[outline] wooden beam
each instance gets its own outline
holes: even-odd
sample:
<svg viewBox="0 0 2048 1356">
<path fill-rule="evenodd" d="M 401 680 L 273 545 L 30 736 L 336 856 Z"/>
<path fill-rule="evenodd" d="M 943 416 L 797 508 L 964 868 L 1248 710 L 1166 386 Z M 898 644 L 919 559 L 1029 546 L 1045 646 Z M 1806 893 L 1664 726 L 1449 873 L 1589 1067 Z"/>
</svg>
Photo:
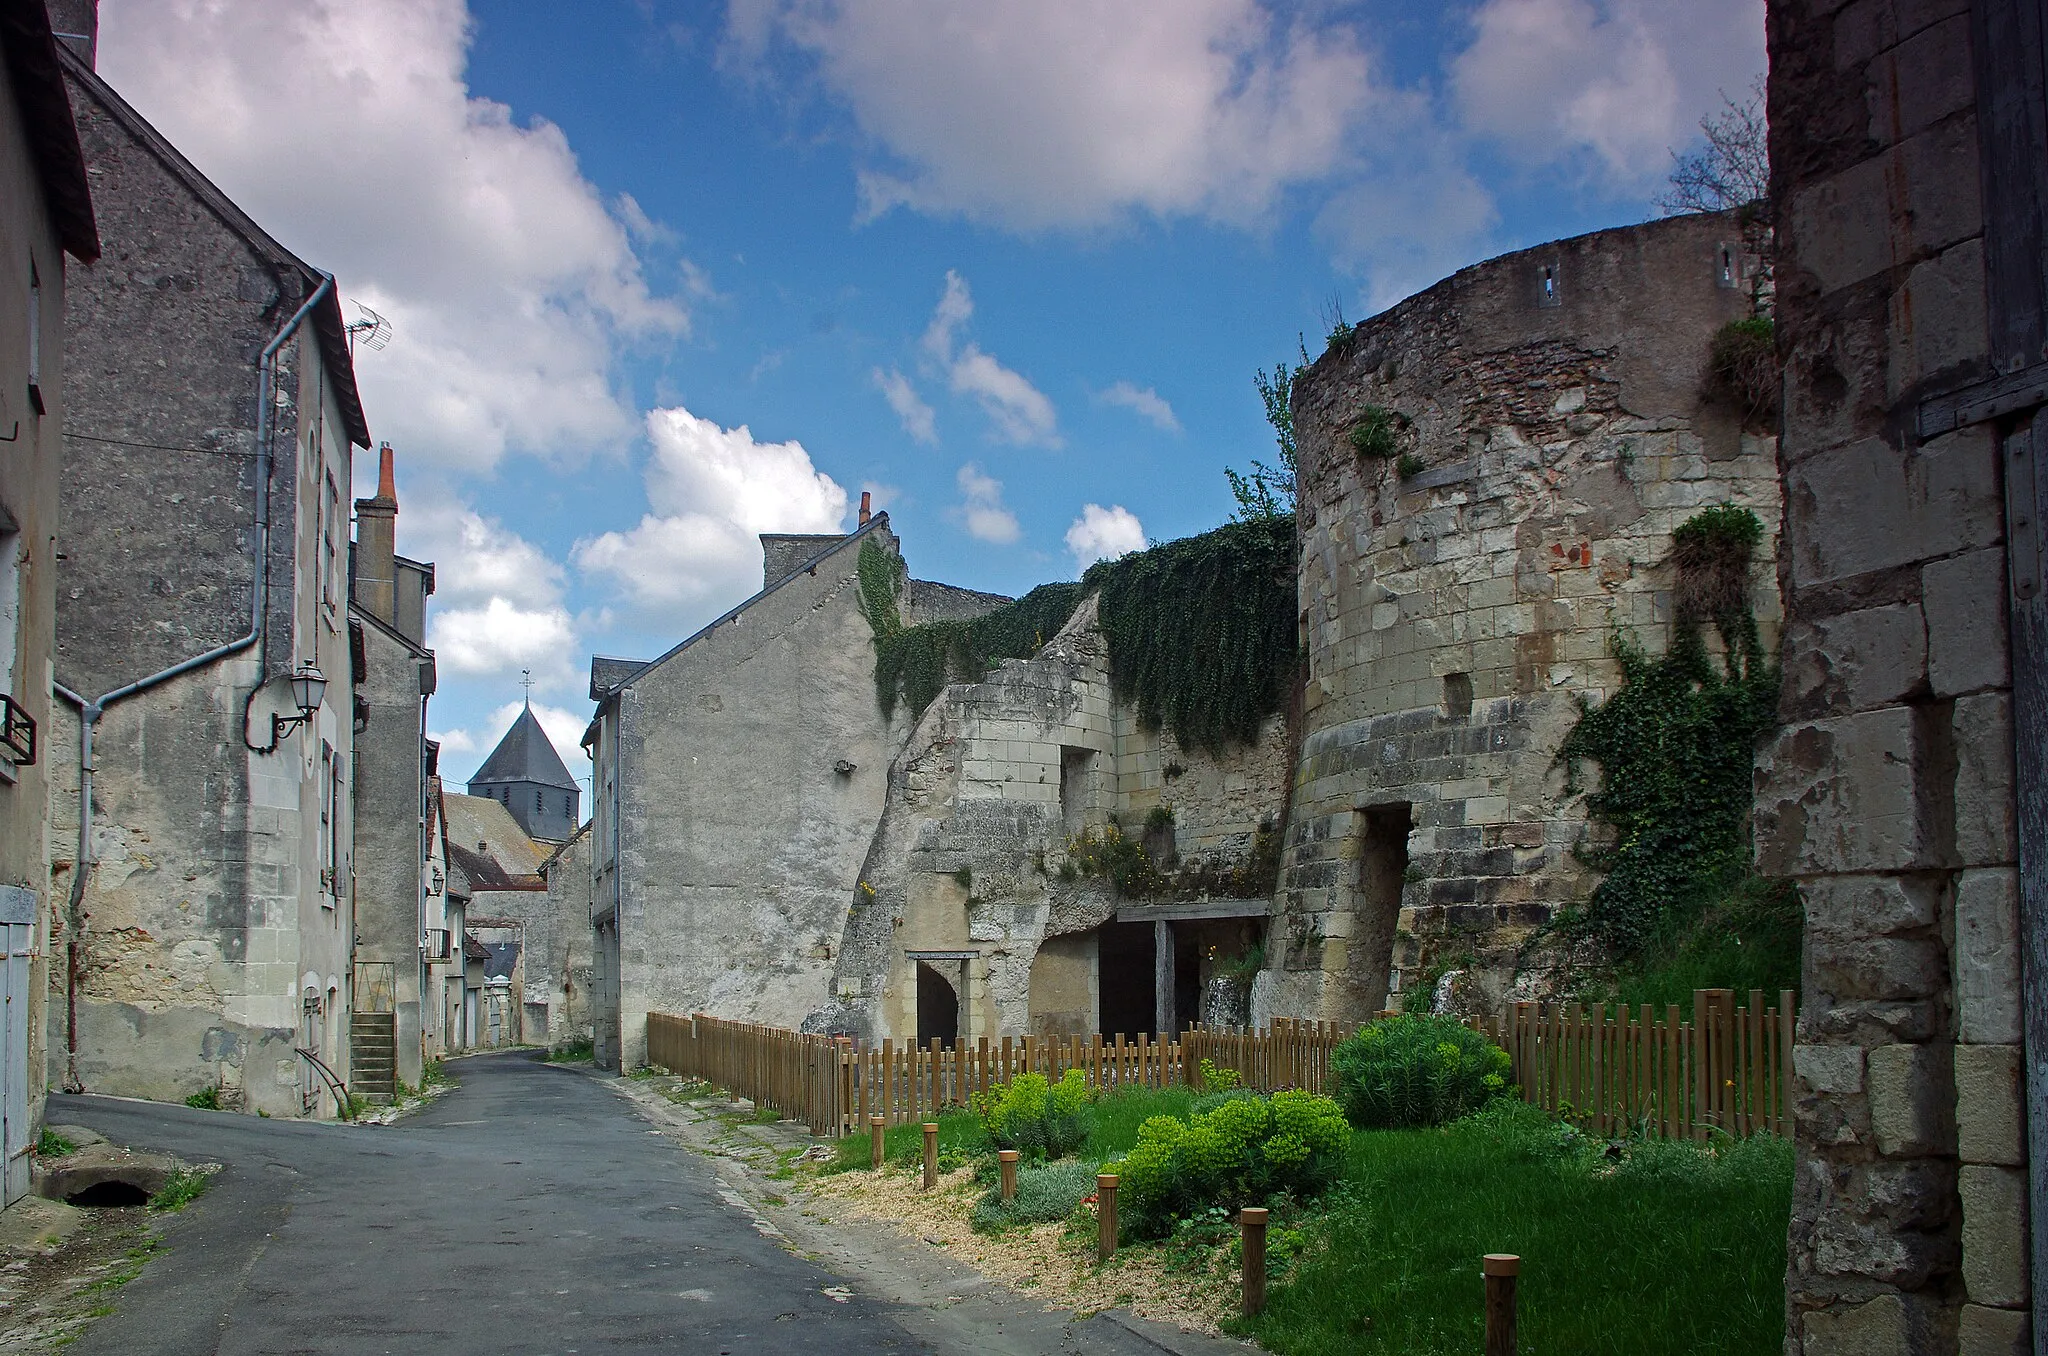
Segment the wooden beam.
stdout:
<svg viewBox="0 0 2048 1356">
<path fill-rule="evenodd" d="M 1119 907 L 1114 920 L 1121 923 L 1145 923 L 1157 920 L 1195 920 L 1269 917 L 1272 911 L 1270 899 L 1224 899 L 1151 904 L 1138 904 Z"/>
<path fill-rule="evenodd" d="M 1170 1041 L 1176 1031 L 1174 935 L 1171 922 L 1161 917 L 1154 922 L 1155 956 L 1155 1033 L 1160 1041 Z"/>
</svg>

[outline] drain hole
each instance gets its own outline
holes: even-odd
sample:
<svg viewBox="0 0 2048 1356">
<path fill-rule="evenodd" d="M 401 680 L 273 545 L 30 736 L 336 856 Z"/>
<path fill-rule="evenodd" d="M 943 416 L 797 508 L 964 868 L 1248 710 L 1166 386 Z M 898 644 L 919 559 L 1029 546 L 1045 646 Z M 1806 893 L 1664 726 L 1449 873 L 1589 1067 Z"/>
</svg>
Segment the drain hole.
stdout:
<svg viewBox="0 0 2048 1356">
<path fill-rule="evenodd" d="M 141 1188 L 131 1183 L 117 1180 L 109 1180 L 96 1183 L 68 1196 L 66 1201 L 73 1206 L 95 1208 L 117 1208 L 147 1205 L 149 1194 Z"/>
</svg>

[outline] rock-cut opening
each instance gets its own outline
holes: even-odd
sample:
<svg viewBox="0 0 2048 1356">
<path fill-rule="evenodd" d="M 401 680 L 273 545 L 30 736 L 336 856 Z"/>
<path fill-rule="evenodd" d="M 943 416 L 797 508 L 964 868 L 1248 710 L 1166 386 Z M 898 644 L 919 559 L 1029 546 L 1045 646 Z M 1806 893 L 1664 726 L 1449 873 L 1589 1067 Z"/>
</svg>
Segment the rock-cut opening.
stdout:
<svg viewBox="0 0 2048 1356">
<path fill-rule="evenodd" d="M 78 1207 L 97 1208 L 117 1208 L 146 1205 L 151 1193 L 135 1183 L 116 1179 L 100 1181 L 70 1194 L 66 1199 L 68 1204 Z"/>
</svg>

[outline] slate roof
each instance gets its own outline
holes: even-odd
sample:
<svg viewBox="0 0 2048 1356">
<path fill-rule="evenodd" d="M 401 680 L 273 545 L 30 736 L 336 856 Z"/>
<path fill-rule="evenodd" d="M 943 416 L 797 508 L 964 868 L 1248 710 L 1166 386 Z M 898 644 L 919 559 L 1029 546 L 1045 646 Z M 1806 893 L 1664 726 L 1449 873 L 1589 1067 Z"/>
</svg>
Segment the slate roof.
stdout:
<svg viewBox="0 0 2048 1356">
<path fill-rule="evenodd" d="M 466 875 L 475 890 L 545 888 L 536 874 L 546 854 L 528 837 L 508 811 L 494 799 L 444 792 L 441 799 L 445 837 L 450 861 Z"/>
<path fill-rule="evenodd" d="M 529 706 L 524 709 L 498 745 L 470 780 L 470 786 L 508 782 L 527 782 L 574 791 L 579 787 Z"/>
</svg>

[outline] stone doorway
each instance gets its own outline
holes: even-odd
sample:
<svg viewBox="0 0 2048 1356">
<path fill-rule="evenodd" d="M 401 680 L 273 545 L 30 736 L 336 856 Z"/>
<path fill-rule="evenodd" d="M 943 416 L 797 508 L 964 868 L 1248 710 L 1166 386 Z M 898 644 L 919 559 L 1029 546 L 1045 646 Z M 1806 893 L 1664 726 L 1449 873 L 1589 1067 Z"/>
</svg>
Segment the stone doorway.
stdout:
<svg viewBox="0 0 2048 1356">
<path fill-rule="evenodd" d="M 921 1047 L 928 1047 L 934 1039 L 947 1048 L 952 1048 L 959 1036 L 959 993 L 953 981 L 930 962 L 919 960 L 916 964 L 916 1040 Z M 960 968 L 962 962 L 952 962 L 952 968 Z"/>
</svg>

